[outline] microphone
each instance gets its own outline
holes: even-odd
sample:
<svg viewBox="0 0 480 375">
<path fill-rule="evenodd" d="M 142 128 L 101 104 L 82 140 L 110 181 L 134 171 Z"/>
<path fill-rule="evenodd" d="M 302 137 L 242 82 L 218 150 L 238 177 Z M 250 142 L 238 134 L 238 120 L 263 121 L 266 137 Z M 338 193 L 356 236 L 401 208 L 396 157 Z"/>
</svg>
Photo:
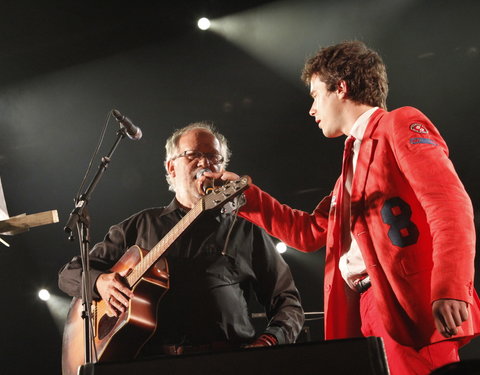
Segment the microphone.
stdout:
<svg viewBox="0 0 480 375">
<path fill-rule="evenodd" d="M 130 119 L 125 116 L 122 115 L 118 110 L 114 109 L 113 108 L 112 113 L 113 115 L 122 127 L 123 126 L 126 130 L 127 134 L 130 139 L 134 140 L 138 140 L 142 138 L 142 132 L 140 128 L 134 125 Z"/>
<path fill-rule="evenodd" d="M 206 194 L 207 194 L 211 193 L 214 189 L 214 180 L 210 178 L 206 178 L 201 187 L 203 192 Z M 205 168 L 200 170 L 196 173 L 196 179 L 197 179 L 204 175 L 205 172 L 212 172 L 209 168 Z"/>
</svg>

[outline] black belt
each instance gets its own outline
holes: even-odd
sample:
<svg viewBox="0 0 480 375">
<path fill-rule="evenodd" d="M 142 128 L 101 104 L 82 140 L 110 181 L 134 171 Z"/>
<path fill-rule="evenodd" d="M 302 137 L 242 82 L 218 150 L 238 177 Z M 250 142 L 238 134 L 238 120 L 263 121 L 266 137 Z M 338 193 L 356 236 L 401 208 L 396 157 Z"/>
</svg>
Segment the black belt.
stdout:
<svg viewBox="0 0 480 375">
<path fill-rule="evenodd" d="M 371 286 L 371 281 L 369 276 L 366 277 L 358 281 L 355 285 L 356 291 L 361 294 L 368 290 Z"/>
<path fill-rule="evenodd" d="M 238 345 L 232 344 L 225 342 L 214 342 L 214 343 L 198 345 L 163 345 L 162 348 L 163 354 L 170 355 L 176 355 L 189 354 L 209 352 L 214 352 L 227 350 L 241 347 Z"/>
</svg>

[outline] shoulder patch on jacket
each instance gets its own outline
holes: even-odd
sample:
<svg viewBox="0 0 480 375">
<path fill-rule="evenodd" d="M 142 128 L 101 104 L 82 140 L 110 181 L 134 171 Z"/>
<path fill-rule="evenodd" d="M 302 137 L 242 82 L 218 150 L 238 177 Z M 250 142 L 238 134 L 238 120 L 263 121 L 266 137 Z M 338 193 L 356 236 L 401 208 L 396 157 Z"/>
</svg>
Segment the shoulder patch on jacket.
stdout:
<svg viewBox="0 0 480 375">
<path fill-rule="evenodd" d="M 412 123 L 410 126 L 410 130 L 417 133 L 424 134 L 428 134 L 428 131 L 424 125 L 420 123 Z"/>
</svg>

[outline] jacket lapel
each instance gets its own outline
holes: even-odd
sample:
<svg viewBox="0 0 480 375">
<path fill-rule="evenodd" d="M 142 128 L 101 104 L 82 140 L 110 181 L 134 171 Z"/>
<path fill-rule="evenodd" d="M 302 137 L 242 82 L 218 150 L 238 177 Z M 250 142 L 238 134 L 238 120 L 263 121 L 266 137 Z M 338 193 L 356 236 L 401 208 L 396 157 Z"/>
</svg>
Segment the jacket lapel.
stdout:
<svg viewBox="0 0 480 375">
<path fill-rule="evenodd" d="M 371 117 L 368 124 L 361 144 L 355 172 L 352 183 L 351 201 L 352 203 L 352 215 L 354 215 L 354 209 L 353 205 L 358 204 L 361 200 L 364 194 L 366 181 L 377 142 L 377 140 L 372 138 L 372 135 L 378 125 L 379 121 L 385 112 L 383 109 L 378 109 Z"/>
</svg>

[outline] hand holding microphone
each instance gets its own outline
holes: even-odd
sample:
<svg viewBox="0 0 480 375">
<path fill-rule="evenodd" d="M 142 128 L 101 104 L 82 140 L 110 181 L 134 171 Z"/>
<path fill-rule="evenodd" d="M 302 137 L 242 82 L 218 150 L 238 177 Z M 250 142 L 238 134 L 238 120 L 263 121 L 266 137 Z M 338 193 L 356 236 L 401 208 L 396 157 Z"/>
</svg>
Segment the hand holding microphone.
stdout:
<svg viewBox="0 0 480 375">
<path fill-rule="evenodd" d="M 196 173 L 196 178 L 199 182 L 199 186 L 201 190 L 201 192 L 205 194 L 206 195 L 210 193 L 215 189 L 214 180 L 215 179 L 205 176 L 205 173 L 213 173 L 209 168 L 205 168 L 200 170 Z"/>
<path fill-rule="evenodd" d="M 208 194 L 212 192 L 216 186 L 221 186 L 225 184 L 229 181 L 235 181 L 241 178 L 240 176 L 233 172 L 226 171 L 216 172 L 211 171 L 208 167 L 200 170 L 196 174 L 196 178 L 199 182 L 200 193 Z M 250 176 L 246 176 L 248 180 L 248 184 L 251 185 L 252 184 L 252 180 Z M 220 183 L 214 184 L 215 180 Z"/>
<path fill-rule="evenodd" d="M 219 185 L 224 185 L 226 182 L 231 181 L 235 181 L 241 178 L 240 177 L 239 175 L 233 172 L 228 171 L 214 172 L 208 169 L 204 169 L 202 173 L 202 175 L 208 178 L 222 181 L 223 182 Z M 248 185 L 252 184 L 252 180 L 250 176 L 245 176 L 248 180 Z"/>
</svg>

